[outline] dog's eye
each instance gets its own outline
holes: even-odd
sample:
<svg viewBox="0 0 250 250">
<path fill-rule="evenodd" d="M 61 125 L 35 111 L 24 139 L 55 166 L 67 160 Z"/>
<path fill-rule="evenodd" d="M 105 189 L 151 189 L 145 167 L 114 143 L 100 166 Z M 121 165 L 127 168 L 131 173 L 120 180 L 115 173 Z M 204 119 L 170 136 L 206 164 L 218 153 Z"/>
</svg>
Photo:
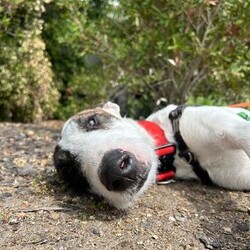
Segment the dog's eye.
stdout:
<svg viewBox="0 0 250 250">
<path fill-rule="evenodd" d="M 88 120 L 88 126 L 91 127 L 95 125 L 96 125 L 96 120 L 93 118 L 92 118 Z"/>
<path fill-rule="evenodd" d="M 96 116 L 94 116 L 90 117 L 87 121 L 87 129 L 89 130 L 97 126 L 98 124 L 98 120 Z"/>
</svg>

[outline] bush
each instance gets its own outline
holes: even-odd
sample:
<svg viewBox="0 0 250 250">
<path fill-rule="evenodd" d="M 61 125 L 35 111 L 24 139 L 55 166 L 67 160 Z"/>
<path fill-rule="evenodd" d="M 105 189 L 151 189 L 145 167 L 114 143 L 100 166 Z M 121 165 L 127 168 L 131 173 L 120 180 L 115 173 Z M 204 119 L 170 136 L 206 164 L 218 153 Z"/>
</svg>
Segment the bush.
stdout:
<svg viewBox="0 0 250 250">
<path fill-rule="evenodd" d="M 249 40 L 250 33 L 248 28 L 250 8 L 249 2 L 232 0 L 224 1 L 163 1 L 148 0 L 143 2 L 121 0 L 116 2 L 100 1 L 54 1 L 47 7 L 45 15 L 45 29 L 44 38 L 48 47 L 56 76 L 62 91 L 61 110 L 65 113 L 65 107 L 71 107 L 69 111 L 80 109 L 108 99 L 114 100 L 122 105 L 123 113 L 136 117 L 150 113 L 155 106 L 156 100 L 162 97 L 166 98 L 168 103 L 181 103 L 200 100 L 200 96 L 212 98 L 214 104 L 227 103 L 249 100 L 250 92 L 250 84 L 249 80 L 250 72 L 249 61 L 250 57 Z M 96 59 L 91 63 L 88 59 L 89 54 Z"/>
<path fill-rule="evenodd" d="M 14 1 L 10 3 L 6 1 L 2 6 L 1 12 L 4 16 L 1 20 L 2 29 L 0 35 L 1 43 L 0 70 L 0 107 L 2 111 L 0 115 L 0 119 L 10 119 L 16 121 L 35 121 L 52 117 L 56 107 L 58 98 L 58 93 L 53 83 L 53 73 L 51 69 L 51 64 L 46 55 L 44 42 L 41 38 L 42 27 L 41 14 L 44 10 L 43 1 Z"/>
</svg>

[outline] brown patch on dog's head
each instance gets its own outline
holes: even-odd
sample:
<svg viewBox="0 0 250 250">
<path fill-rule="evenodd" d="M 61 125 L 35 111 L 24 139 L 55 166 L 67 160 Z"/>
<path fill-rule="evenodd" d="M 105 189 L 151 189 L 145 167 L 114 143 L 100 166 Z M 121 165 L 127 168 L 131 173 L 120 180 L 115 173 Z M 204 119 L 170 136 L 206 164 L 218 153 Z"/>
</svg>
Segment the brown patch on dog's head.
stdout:
<svg viewBox="0 0 250 250">
<path fill-rule="evenodd" d="M 72 120 L 76 122 L 76 123 L 79 127 L 87 132 L 94 130 L 101 129 L 109 129 L 110 125 L 112 119 L 119 119 L 110 113 L 108 112 L 107 112 L 100 108 L 95 108 L 97 109 L 83 111 L 75 115 L 72 119 Z"/>
</svg>

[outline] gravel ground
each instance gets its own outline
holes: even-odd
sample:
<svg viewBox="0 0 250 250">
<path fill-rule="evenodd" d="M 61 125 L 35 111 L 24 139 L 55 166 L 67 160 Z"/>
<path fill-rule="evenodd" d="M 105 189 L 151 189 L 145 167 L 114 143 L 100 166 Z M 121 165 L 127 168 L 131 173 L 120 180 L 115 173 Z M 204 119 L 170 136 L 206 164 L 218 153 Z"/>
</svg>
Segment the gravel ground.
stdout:
<svg viewBox="0 0 250 250">
<path fill-rule="evenodd" d="M 196 182 L 177 182 L 164 186 L 153 186 L 128 211 L 119 211 L 108 206 L 104 201 L 85 195 L 77 196 L 65 187 L 58 179 L 53 167 L 52 156 L 54 148 L 59 138 L 59 133 L 63 122 L 51 121 L 35 125 L 29 124 L 0 123 L 0 249 L 56 249 L 60 250 L 69 249 L 181 249 L 189 250 L 198 249 L 250 249 L 250 192 L 234 192 L 214 187 L 206 187 Z"/>
</svg>

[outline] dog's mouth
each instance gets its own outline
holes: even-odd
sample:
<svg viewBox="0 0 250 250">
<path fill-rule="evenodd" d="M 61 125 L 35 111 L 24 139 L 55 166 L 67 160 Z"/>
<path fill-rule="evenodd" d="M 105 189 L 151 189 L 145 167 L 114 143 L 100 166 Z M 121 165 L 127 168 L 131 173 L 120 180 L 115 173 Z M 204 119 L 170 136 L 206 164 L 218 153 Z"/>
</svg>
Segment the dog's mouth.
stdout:
<svg viewBox="0 0 250 250">
<path fill-rule="evenodd" d="M 114 149 L 116 150 L 111 150 L 105 153 L 100 164 L 98 173 L 101 183 L 105 186 L 108 191 L 121 192 L 128 190 L 132 190 L 135 192 L 139 190 L 143 185 L 147 179 L 149 171 L 149 168 L 145 164 L 138 160 L 134 154 L 130 152 L 119 149 Z"/>
</svg>

